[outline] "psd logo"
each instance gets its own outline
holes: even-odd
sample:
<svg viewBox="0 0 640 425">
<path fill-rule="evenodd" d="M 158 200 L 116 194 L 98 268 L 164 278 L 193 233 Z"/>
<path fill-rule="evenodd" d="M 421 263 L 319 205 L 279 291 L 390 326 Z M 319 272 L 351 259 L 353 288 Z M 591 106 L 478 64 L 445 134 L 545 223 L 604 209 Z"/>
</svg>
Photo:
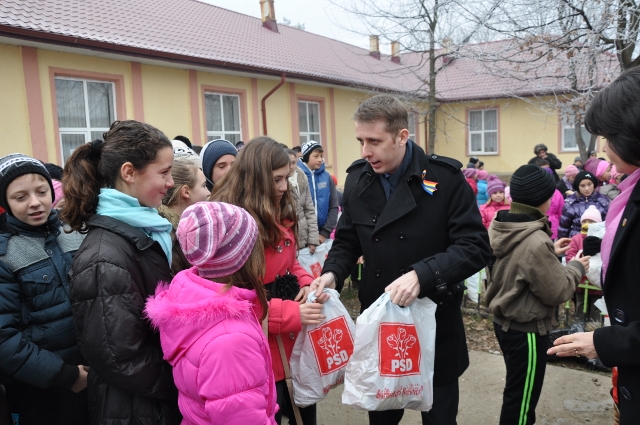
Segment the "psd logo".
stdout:
<svg viewBox="0 0 640 425">
<path fill-rule="evenodd" d="M 420 368 L 421 352 L 416 330 L 415 326 L 411 324 L 395 323 L 381 323 L 379 331 L 379 368 L 381 376 L 388 376 L 392 377 L 403 376 L 416 375 L 420 374 Z"/>
<path fill-rule="evenodd" d="M 340 316 L 309 332 L 308 333 L 311 340 L 319 370 L 322 376 L 332 373 L 346 366 L 347 362 L 351 356 L 354 348 L 352 336 L 344 316 Z"/>
</svg>

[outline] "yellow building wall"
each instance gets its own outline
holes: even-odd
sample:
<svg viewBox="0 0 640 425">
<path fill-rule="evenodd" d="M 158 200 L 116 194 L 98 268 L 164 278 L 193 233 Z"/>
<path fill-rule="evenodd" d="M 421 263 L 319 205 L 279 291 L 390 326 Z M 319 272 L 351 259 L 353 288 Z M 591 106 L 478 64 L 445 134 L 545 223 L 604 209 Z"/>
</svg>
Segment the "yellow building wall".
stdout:
<svg viewBox="0 0 640 425">
<path fill-rule="evenodd" d="M 0 156 L 16 152 L 32 155 L 32 149 L 30 133 L 26 91 L 22 63 L 22 56 L 20 46 L 0 44 L 0 130 Z"/>
<path fill-rule="evenodd" d="M 192 126 L 191 122 L 189 88 L 189 76 L 187 70 L 147 65 L 143 64 L 141 68 L 142 78 L 142 88 L 144 108 L 144 118 L 145 122 L 158 128 L 169 138 L 179 135 L 190 134 Z"/>
<path fill-rule="evenodd" d="M 436 153 L 458 159 L 465 167 L 470 156 L 467 145 L 468 141 L 467 115 L 469 110 L 498 107 L 498 154 L 473 154 L 486 164 L 484 169 L 492 173 L 511 173 L 534 157 L 533 149 L 536 144 L 543 143 L 548 147 L 548 152 L 554 154 L 561 160 L 563 165 L 559 172 L 563 173 L 566 166 L 572 164 L 579 152 L 561 152 L 561 133 L 559 127 L 559 117 L 556 111 L 543 109 L 543 105 L 519 99 L 501 99 L 483 101 L 442 104 L 437 114 L 437 130 L 435 147 Z"/>
<path fill-rule="evenodd" d="M 354 161 L 361 158 L 361 149 L 360 144 L 355 137 L 355 125 L 352 118 L 355 111 L 362 102 L 371 96 L 361 92 L 352 91 L 341 89 L 335 89 L 334 92 L 335 103 L 337 150 L 338 163 L 335 172 L 339 185 L 343 185 L 347 175 L 346 170 Z"/>
</svg>

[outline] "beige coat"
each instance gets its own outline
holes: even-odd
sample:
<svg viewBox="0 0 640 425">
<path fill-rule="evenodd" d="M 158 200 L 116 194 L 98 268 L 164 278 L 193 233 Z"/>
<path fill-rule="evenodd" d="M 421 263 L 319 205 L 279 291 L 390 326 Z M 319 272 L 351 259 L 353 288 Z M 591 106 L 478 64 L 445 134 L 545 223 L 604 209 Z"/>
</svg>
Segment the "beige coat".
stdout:
<svg viewBox="0 0 640 425">
<path fill-rule="evenodd" d="M 565 267 L 559 262 L 551 239 L 548 219 L 544 217 L 534 221 L 519 222 L 499 221 L 503 217 L 524 214 L 509 214 L 505 212 L 499 212 L 497 218 L 492 222 L 489 232 L 492 250 L 497 258 L 493 266 L 491 280 L 485 296 L 489 310 L 493 313 L 495 322 L 502 324 L 507 321 L 506 327 L 525 332 L 538 332 L 542 334 L 551 330 L 548 325 L 554 324 L 554 307 L 563 303 L 571 297 L 585 272 L 582 264 L 577 261 L 572 261 Z"/>
<path fill-rule="evenodd" d="M 296 208 L 298 223 L 298 249 L 302 249 L 310 245 L 319 245 L 319 233 L 317 223 L 317 219 L 313 202 L 310 192 L 307 178 L 305 174 L 301 169 L 297 168 L 289 179 L 289 185 L 291 193 L 296 203 Z"/>
</svg>

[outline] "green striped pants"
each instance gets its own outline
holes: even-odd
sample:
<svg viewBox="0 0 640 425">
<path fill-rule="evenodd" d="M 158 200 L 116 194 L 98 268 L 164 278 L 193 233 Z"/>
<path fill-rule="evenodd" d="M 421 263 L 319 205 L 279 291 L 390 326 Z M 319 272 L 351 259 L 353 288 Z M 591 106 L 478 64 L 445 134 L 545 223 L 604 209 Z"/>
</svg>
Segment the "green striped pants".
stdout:
<svg viewBox="0 0 640 425">
<path fill-rule="evenodd" d="M 500 419 L 500 425 L 530 425 L 535 423 L 535 410 L 542 388 L 546 366 L 547 358 L 546 352 L 549 344 L 549 335 L 541 336 L 536 333 L 526 333 L 510 329 L 507 333 L 501 329 L 501 325 L 494 323 L 494 329 L 503 354 L 507 372 Z"/>
</svg>

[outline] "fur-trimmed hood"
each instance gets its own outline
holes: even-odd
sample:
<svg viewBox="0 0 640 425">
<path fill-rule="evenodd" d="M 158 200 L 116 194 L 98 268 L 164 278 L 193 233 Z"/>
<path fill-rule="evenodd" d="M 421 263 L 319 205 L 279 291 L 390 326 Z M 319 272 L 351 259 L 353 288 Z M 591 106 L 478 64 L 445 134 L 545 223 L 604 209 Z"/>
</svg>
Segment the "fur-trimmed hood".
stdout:
<svg viewBox="0 0 640 425">
<path fill-rule="evenodd" d="M 146 303 L 145 315 L 151 320 L 154 327 L 161 329 L 161 341 L 165 359 L 173 364 L 197 341 L 199 337 L 214 326 L 227 319 L 241 319 L 256 320 L 260 315 L 260 308 L 256 301 L 255 291 L 234 287 L 226 289 L 226 285 L 210 281 L 197 275 L 197 268 L 192 268 L 181 272 L 176 275 L 169 286 L 163 285 L 157 287 L 155 296 L 149 297 Z"/>
</svg>

